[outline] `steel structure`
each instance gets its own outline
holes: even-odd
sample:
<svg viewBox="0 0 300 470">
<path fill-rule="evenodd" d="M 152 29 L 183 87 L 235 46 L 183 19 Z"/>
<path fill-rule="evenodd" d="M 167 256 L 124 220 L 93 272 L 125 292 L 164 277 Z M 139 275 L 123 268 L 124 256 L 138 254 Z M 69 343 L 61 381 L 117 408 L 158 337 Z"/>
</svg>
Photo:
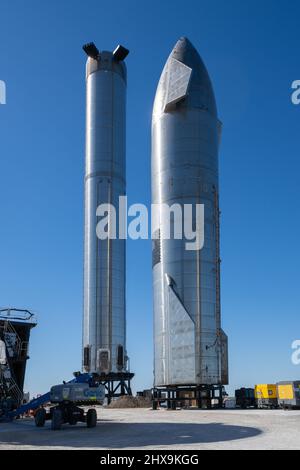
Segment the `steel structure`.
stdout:
<svg viewBox="0 0 300 470">
<path fill-rule="evenodd" d="M 113 52 L 104 51 L 100 52 L 92 42 L 83 47 L 88 56 L 86 67 L 86 156 L 85 179 L 85 231 L 84 254 L 84 310 L 83 333 L 83 371 L 99 374 L 106 386 L 108 399 L 123 392 L 131 395 L 130 380 L 133 375 L 128 370 L 128 359 L 126 349 L 125 275 L 125 238 L 119 238 L 119 198 L 126 195 L 126 162 L 125 158 L 126 134 L 126 92 L 127 74 L 124 60 L 129 52 L 125 47 L 119 45 Z M 108 238 L 101 238 L 96 231 L 98 222 L 107 216 Z M 111 208 L 116 215 L 116 233 L 114 238 L 111 215 L 106 215 Z M 103 210 L 100 215 L 99 208 L 102 204 Z"/>
<path fill-rule="evenodd" d="M 29 342 L 31 329 L 36 326 L 36 319 L 33 313 L 27 310 L 7 307 L 9 308 L 0 308 L 0 410 L 7 407 L 15 408 L 21 404 L 23 399 L 23 390 L 27 360 L 29 359 Z"/>
<path fill-rule="evenodd" d="M 227 337 L 221 328 L 220 301 L 219 209 L 218 152 L 221 126 L 218 118 L 213 88 L 206 68 L 198 53 L 188 39 L 182 37 L 176 44 L 165 65 L 158 85 L 153 108 L 152 129 L 152 202 L 160 208 L 153 224 L 153 282 L 154 304 L 154 387 L 166 387 L 173 392 L 175 386 L 198 386 L 197 393 L 205 387 L 208 392 L 215 387 L 221 392 L 221 385 L 228 384 Z M 165 239 L 168 221 L 163 212 L 164 205 L 172 206 L 177 203 L 183 210 L 184 204 L 204 204 L 204 247 L 200 250 L 186 250 L 187 237 Z M 193 211 L 193 225 L 195 228 L 195 211 Z M 179 216 L 174 213 L 174 220 Z"/>
</svg>

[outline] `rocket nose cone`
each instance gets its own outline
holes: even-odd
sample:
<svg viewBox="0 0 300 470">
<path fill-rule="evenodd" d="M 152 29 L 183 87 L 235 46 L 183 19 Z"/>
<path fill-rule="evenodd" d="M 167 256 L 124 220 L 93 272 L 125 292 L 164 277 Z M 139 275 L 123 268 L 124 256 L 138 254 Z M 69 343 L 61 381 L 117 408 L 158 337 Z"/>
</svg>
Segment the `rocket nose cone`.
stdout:
<svg viewBox="0 0 300 470">
<path fill-rule="evenodd" d="M 209 79 L 208 73 L 206 68 L 198 52 L 189 39 L 185 37 L 181 37 L 176 43 L 170 55 L 168 60 L 175 59 L 179 61 L 189 67 L 193 69 L 194 73 L 196 72 L 198 75 L 202 75 L 204 79 Z"/>
<path fill-rule="evenodd" d="M 185 100 L 183 106 L 201 108 L 206 110 L 214 116 L 217 116 L 217 112 L 214 94 L 212 84 L 206 68 L 199 54 L 187 37 L 181 37 L 176 43 L 167 61 L 161 76 L 157 91 L 154 107 L 154 115 L 160 114 L 160 112 L 167 109 L 165 105 L 167 92 L 170 88 L 170 79 L 172 82 L 174 76 L 171 72 L 179 61 L 191 70 L 190 80 L 187 88 Z"/>
<path fill-rule="evenodd" d="M 178 60 L 186 65 L 191 66 L 192 64 L 196 65 L 200 58 L 198 53 L 188 38 L 184 37 L 181 37 L 177 42 L 174 47 L 172 51 L 171 55 L 173 58 Z"/>
<path fill-rule="evenodd" d="M 189 39 L 185 37 L 181 37 L 175 45 L 170 56 L 171 57 L 181 62 L 192 69 L 192 74 L 190 88 L 190 94 L 194 95 L 194 102 L 198 101 L 200 96 L 195 90 L 202 91 L 202 105 L 212 114 L 217 114 L 214 93 L 211 81 L 205 65 L 197 51 Z M 200 102 L 196 105 L 199 106 Z"/>
</svg>

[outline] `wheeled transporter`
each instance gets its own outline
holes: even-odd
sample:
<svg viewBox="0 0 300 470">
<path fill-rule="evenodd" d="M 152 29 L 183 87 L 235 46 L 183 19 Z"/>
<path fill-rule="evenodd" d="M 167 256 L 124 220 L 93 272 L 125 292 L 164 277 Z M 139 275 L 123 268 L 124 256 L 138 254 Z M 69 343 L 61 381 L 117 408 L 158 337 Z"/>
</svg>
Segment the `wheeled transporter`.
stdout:
<svg viewBox="0 0 300 470">
<path fill-rule="evenodd" d="M 95 408 L 90 408 L 86 411 L 81 406 L 90 407 L 88 406 L 102 405 L 105 397 L 105 389 L 103 385 L 92 386 L 87 383 L 75 383 L 77 382 L 57 385 L 53 386 L 50 391 L 50 403 L 53 404 L 49 409 L 42 407 L 37 410 L 35 416 L 35 423 L 37 427 L 41 427 L 45 425 L 46 420 L 51 420 L 51 428 L 54 430 L 59 430 L 63 424 L 75 425 L 79 422 L 84 422 L 90 428 L 95 427 L 97 423 L 97 413 Z"/>
</svg>

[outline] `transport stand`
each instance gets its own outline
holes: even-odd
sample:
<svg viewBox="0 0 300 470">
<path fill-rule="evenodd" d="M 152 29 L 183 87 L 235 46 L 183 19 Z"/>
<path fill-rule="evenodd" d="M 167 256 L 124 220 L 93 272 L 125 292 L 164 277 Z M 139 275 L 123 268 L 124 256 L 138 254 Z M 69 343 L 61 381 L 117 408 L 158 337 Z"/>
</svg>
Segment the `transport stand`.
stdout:
<svg viewBox="0 0 300 470">
<path fill-rule="evenodd" d="M 108 374 L 101 374 L 97 375 L 97 379 L 99 383 L 105 386 L 106 393 L 106 397 L 108 401 L 109 405 L 112 399 L 113 398 L 124 396 L 132 396 L 131 383 L 132 378 L 134 377 L 134 373 L 128 372 L 124 372 L 114 373 L 112 372 Z"/>
<path fill-rule="evenodd" d="M 187 385 L 183 386 L 175 386 L 157 387 L 152 389 L 152 396 L 153 410 L 157 410 L 161 403 L 166 403 L 168 409 L 176 410 L 177 406 L 181 408 L 186 406 L 187 401 L 190 407 L 194 402 L 198 409 L 207 408 L 205 409 L 219 408 L 223 408 L 223 391 L 224 389 L 222 385 Z M 217 400 L 217 404 L 211 402 Z"/>
</svg>

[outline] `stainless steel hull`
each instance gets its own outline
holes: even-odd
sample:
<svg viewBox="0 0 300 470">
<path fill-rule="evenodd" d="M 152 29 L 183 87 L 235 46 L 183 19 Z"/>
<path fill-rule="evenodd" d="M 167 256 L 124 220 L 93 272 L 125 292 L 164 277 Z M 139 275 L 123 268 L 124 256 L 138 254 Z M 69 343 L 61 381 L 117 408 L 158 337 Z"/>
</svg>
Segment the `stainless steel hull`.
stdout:
<svg viewBox="0 0 300 470">
<path fill-rule="evenodd" d="M 111 52 L 102 52 L 98 60 L 89 57 L 87 64 L 86 87 L 87 91 L 86 114 L 86 156 L 85 179 L 85 222 L 84 245 L 84 310 L 83 333 L 83 370 L 94 372 L 120 372 L 126 370 L 126 336 L 125 313 L 125 241 L 118 239 L 99 240 L 96 234 L 96 226 L 100 219 L 96 215 L 97 206 L 104 203 L 113 204 L 118 213 L 119 196 L 125 195 L 126 189 L 125 148 L 126 67 L 123 62 L 116 61 Z"/>
<path fill-rule="evenodd" d="M 154 104 L 152 126 L 152 204 L 164 205 L 204 204 L 205 216 L 205 240 L 203 249 L 199 251 L 186 251 L 186 239 L 163 239 L 166 221 L 161 210 L 156 224 L 154 224 L 152 236 L 161 238 L 153 241 L 154 344 L 154 377 L 155 386 L 194 384 L 210 385 L 227 383 L 227 337 L 221 330 L 220 307 L 219 246 L 219 211 L 218 150 L 220 129 L 212 86 L 206 69 L 198 54 L 189 41 L 183 37 L 176 44 L 164 68 L 158 86 Z"/>
</svg>

